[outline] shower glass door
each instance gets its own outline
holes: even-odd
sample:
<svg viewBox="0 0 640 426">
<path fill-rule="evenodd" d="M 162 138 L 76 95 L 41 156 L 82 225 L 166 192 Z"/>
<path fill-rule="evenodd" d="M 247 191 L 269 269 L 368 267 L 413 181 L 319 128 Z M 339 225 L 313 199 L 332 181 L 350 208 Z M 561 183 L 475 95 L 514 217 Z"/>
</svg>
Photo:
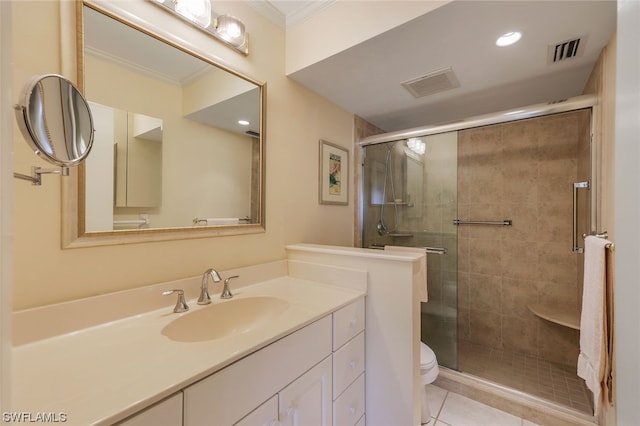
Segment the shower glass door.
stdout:
<svg viewBox="0 0 640 426">
<path fill-rule="evenodd" d="M 457 131 L 441 134 L 364 146 L 363 183 L 363 224 L 362 235 L 363 247 L 382 248 L 387 245 L 427 248 L 427 271 L 428 303 L 421 303 L 421 340 L 433 349 L 441 366 L 457 369 L 457 252 L 457 230 L 452 221 L 457 218 Z"/>
</svg>

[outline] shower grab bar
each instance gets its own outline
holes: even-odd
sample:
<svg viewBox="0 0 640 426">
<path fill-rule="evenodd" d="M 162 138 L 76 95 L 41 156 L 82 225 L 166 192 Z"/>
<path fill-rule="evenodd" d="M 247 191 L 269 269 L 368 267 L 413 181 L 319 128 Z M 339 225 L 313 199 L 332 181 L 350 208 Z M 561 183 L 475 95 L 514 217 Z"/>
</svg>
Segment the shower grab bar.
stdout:
<svg viewBox="0 0 640 426">
<path fill-rule="evenodd" d="M 443 255 L 448 253 L 448 249 L 444 247 L 414 247 L 420 249 L 424 249 L 427 254 L 434 254 Z M 371 249 L 384 250 L 385 245 L 373 244 L 367 247 Z"/>
<path fill-rule="evenodd" d="M 590 189 L 589 181 L 585 181 L 581 182 L 573 182 L 573 218 L 572 241 L 572 252 L 577 253 L 584 253 L 584 247 L 579 247 L 578 238 L 578 208 L 577 203 L 578 189 Z"/>
<path fill-rule="evenodd" d="M 454 225 L 482 225 L 505 226 L 512 226 L 512 220 L 507 219 L 500 221 L 466 221 L 458 219 L 454 219 L 453 222 Z"/>
</svg>

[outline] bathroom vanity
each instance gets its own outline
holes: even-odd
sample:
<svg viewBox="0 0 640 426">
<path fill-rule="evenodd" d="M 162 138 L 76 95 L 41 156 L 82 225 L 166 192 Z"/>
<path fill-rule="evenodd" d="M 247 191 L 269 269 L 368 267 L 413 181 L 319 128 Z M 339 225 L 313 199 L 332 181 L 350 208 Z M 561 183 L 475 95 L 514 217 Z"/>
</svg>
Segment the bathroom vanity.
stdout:
<svg viewBox="0 0 640 426">
<path fill-rule="evenodd" d="M 142 297 L 159 294 L 166 288 L 184 287 L 191 310 L 182 314 L 172 313 L 173 299 L 161 298 L 162 308 L 25 343 L 14 348 L 14 411 L 33 415 L 59 413 L 72 425 L 106 424 L 145 425 L 246 425 L 278 424 L 357 425 L 364 417 L 364 345 L 366 272 L 351 271 L 350 288 L 286 275 L 287 261 L 261 268 L 257 267 L 232 272 L 241 276 L 277 275 L 273 278 L 235 288 L 233 300 L 223 301 L 217 297 L 218 288 L 212 289 L 213 304 L 199 307 L 192 296 L 198 290 L 198 279 L 185 280 L 103 297 L 69 303 L 16 314 L 17 333 L 28 334 L 29 323 L 46 327 L 57 316 L 87 316 L 103 314 L 116 306 L 114 298 L 132 299 L 138 291 Z M 191 334 L 188 329 L 166 333 L 172 322 L 231 303 L 251 300 L 278 299 L 285 308 L 265 311 L 258 321 L 242 323 L 235 328 L 223 323 L 201 323 L 204 328 L 229 330 L 219 334 Z"/>
<path fill-rule="evenodd" d="M 201 276 L 14 313 L 13 388 L 12 412 L 33 415 L 64 415 L 67 425 L 172 425 L 257 426 L 303 425 L 364 426 L 383 426 L 391 424 L 420 425 L 419 326 L 419 266 L 424 256 L 411 253 L 386 253 L 374 250 L 300 244 L 287 247 L 287 260 L 220 272 L 223 278 L 239 275 L 232 283 L 233 299 L 219 300 L 221 284 L 211 285 L 212 304 L 204 306 L 197 305 Z M 173 313 L 174 295 L 164 297 L 162 292 L 182 288 L 190 309 L 185 313 Z"/>
<path fill-rule="evenodd" d="M 205 425 L 212 424 L 229 425 L 272 425 L 279 421 L 284 425 L 356 425 L 364 421 L 364 298 L 359 298 L 354 302 L 244 358 L 171 396 L 166 400 L 124 421 L 122 425 Z"/>
</svg>

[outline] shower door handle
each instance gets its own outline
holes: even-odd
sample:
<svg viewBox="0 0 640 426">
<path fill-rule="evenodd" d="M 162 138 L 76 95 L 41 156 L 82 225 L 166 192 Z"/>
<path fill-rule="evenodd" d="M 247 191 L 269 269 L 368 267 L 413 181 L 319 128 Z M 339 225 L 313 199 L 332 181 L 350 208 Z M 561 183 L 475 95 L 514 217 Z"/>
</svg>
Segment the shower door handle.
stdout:
<svg viewBox="0 0 640 426">
<path fill-rule="evenodd" d="M 583 188 L 590 189 L 589 181 L 585 181 L 581 182 L 573 182 L 573 220 L 572 245 L 573 243 L 572 251 L 575 253 L 583 253 L 585 248 L 579 247 L 578 236 L 578 214 L 577 199 L 578 189 Z"/>
</svg>

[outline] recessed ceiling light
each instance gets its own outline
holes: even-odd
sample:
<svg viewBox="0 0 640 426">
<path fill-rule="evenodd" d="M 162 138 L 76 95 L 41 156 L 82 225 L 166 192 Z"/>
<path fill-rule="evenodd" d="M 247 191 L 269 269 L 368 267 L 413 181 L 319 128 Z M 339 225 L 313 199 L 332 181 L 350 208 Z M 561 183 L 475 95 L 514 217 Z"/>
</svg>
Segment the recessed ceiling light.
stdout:
<svg viewBox="0 0 640 426">
<path fill-rule="evenodd" d="M 522 35 L 520 32 L 508 32 L 499 37 L 496 41 L 496 45 L 500 47 L 508 46 L 515 43 L 521 39 Z"/>
<path fill-rule="evenodd" d="M 247 126 L 251 123 L 249 121 L 245 120 L 238 120 L 238 124 L 245 126 Z"/>
</svg>

